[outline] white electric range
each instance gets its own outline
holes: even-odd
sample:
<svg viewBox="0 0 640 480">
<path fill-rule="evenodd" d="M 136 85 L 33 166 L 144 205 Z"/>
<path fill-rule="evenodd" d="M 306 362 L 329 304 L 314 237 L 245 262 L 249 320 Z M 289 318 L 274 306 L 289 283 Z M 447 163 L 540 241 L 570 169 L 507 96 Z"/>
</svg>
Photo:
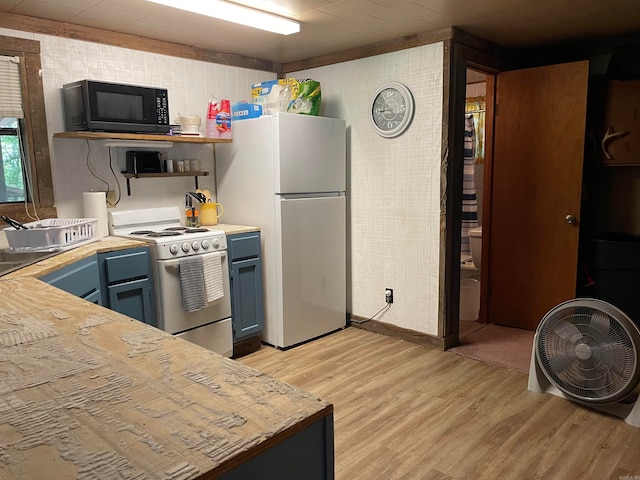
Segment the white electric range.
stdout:
<svg viewBox="0 0 640 480">
<path fill-rule="evenodd" d="M 233 349 L 233 341 L 226 237 L 224 231 L 184 227 L 181 222 L 183 214 L 178 207 L 160 207 L 152 208 L 109 212 L 109 230 L 111 235 L 139 240 L 149 244 L 151 253 L 155 288 L 157 323 L 158 328 L 226 356 L 231 356 Z M 181 287 L 180 267 L 181 259 L 194 255 L 202 255 L 219 257 L 223 283 L 223 296 L 200 310 L 194 311 L 183 310 Z"/>
</svg>

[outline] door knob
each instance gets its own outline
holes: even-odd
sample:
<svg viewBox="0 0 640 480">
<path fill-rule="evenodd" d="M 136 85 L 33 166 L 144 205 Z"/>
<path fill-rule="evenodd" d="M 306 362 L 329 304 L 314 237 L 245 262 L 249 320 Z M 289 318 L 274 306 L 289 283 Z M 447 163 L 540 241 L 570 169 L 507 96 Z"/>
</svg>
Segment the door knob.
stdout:
<svg viewBox="0 0 640 480">
<path fill-rule="evenodd" d="M 577 219 L 574 215 L 568 214 L 567 214 L 565 218 L 566 222 L 571 225 L 575 224 L 577 223 Z"/>
</svg>

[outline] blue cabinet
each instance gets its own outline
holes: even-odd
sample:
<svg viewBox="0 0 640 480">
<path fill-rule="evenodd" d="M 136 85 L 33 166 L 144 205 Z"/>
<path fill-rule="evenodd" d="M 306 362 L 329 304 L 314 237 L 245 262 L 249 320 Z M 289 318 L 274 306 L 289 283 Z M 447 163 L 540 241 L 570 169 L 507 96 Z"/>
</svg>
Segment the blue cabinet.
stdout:
<svg viewBox="0 0 640 480">
<path fill-rule="evenodd" d="M 234 356 L 238 356 L 236 345 L 249 339 L 254 339 L 253 345 L 257 344 L 259 348 L 261 334 L 264 327 L 263 300 L 262 271 L 260 251 L 261 251 L 261 244 L 260 232 L 227 235 L 230 277 L 232 313 L 234 340 Z"/>
<path fill-rule="evenodd" d="M 86 300 L 106 307 L 135 319 L 151 325 L 156 326 L 155 299 L 152 275 L 151 256 L 148 247 L 142 247 L 96 254 L 81 260 L 43 276 L 40 280 Z"/>
<path fill-rule="evenodd" d="M 40 277 L 40 280 L 67 292 L 102 306 L 103 304 L 98 265 L 96 255 L 92 256 L 76 262 L 72 264 Z"/>
<path fill-rule="evenodd" d="M 152 275 L 151 256 L 148 247 L 143 247 L 97 254 L 98 260 L 103 305 L 111 309 L 148 324 L 156 326 L 156 321 Z"/>
</svg>

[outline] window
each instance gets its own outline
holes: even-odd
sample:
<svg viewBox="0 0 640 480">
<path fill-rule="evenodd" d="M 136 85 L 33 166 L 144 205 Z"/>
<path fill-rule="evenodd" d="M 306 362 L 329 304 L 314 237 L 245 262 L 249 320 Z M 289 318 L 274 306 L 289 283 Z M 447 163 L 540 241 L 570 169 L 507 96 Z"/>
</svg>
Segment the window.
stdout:
<svg viewBox="0 0 640 480">
<path fill-rule="evenodd" d="M 0 96 L 0 213 L 24 222 L 30 221 L 36 212 L 39 218 L 51 218 L 57 216 L 54 204 L 53 187 L 50 163 L 49 146 L 41 73 L 40 45 L 38 41 L 9 37 L 0 35 L 0 57 L 11 57 L 12 68 L 17 74 L 18 82 L 12 88 L 7 78 L 14 78 L 13 72 L 6 78 L 1 70 Z M 7 98 L 13 99 L 16 94 L 19 99 L 16 104 L 7 103 Z"/>
<path fill-rule="evenodd" d="M 20 130 L 20 123 L 19 119 L 11 117 L 5 117 L 0 120 L 0 203 L 24 202 L 27 198 L 25 185 L 26 181 L 23 163 L 23 159 Z"/>
</svg>

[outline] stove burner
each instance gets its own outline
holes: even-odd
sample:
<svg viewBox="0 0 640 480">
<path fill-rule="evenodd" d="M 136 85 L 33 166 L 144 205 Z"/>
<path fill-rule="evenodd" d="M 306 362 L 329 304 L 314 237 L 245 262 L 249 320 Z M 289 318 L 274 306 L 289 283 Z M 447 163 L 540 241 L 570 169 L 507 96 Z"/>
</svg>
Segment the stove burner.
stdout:
<svg viewBox="0 0 640 480">
<path fill-rule="evenodd" d="M 182 235 L 182 232 L 176 231 L 161 231 L 159 232 L 152 232 L 147 235 L 150 237 L 162 237 L 177 236 Z"/>
<path fill-rule="evenodd" d="M 187 227 L 179 226 L 175 226 L 177 227 L 168 227 L 163 230 L 165 231 L 183 231 L 187 230 Z"/>
<path fill-rule="evenodd" d="M 133 235 L 148 235 L 154 233 L 153 231 L 149 230 L 141 230 L 137 231 L 134 231 L 129 234 Z"/>
<path fill-rule="evenodd" d="M 184 233 L 199 233 L 208 232 L 209 230 L 205 228 L 189 228 L 185 230 Z"/>
</svg>

